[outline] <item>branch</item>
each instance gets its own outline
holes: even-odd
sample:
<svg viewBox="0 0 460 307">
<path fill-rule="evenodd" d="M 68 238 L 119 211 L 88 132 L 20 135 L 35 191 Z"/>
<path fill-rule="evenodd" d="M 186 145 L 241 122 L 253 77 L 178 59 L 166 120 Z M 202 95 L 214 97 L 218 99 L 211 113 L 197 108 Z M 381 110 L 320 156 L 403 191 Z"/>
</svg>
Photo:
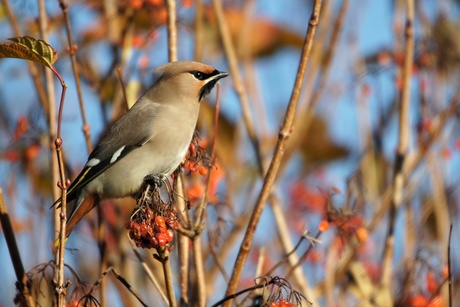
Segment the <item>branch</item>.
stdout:
<svg viewBox="0 0 460 307">
<path fill-rule="evenodd" d="M 407 12 L 405 34 L 406 41 L 405 46 L 405 60 L 403 70 L 403 84 L 399 116 L 399 137 L 397 151 L 395 159 L 394 169 L 392 201 L 391 200 L 389 227 L 384 254 L 385 252 L 382 276 L 382 284 L 384 288 L 389 289 L 392 278 L 392 264 L 394 249 L 394 226 L 397 214 L 397 209 L 401 206 L 404 184 L 404 178 L 403 169 L 408 147 L 409 129 L 409 112 L 411 84 L 411 79 L 413 66 L 414 48 L 414 31 L 413 27 L 414 15 L 414 0 L 406 0 L 407 8 Z"/>
<path fill-rule="evenodd" d="M 168 56 L 169 62 L 172 62 L 177 61 L 177 37 L 176 14 L 176 5 L 175 0 L 167 0 L 167 8 L 168 12 L 167 16 L 167 20 L 168 26 L 167 24 L 168 42 Z"/>
<path fill-rule="evenodd" d="M 216 14 L 219 29 L 226 56 L 229 64 L 229 68 L 234 84 L 235 90 L 240 102 L 242 110 L 244 122 L 252 145 L 253 145 L 256 155 L 259 171 L 264 177 L 265 171 L 261 154 L 260 143 L 256 135 L 254 124 L 251 118 L 248 97 L 240 74 L 238 68 L 237 56 L 231 38 L 230 34 L 224 15 L 222 5 L 220 0 L 213 0 L 214 9 Z"/>
<path fill-rule="evenodd" d="M 236 291 L 244 266 L 250 251 L 255 230 L 276 177 L 284 152 L 285 142 L 291 133 L 301 89 L 313 42 L 319 20 L 319 16 L 322 2 L 321 0 L 315 0 L 314 6 L 307 31 L 294 86 L 284 120 L 279 133 L 279 137 L 275 148 L 274 155 L 267 172 L 263 185 L 262 190 L 257 200 L 246 232 L 236 260 L 234 270 L 232 275 L 226 292 L 226 296 L 230 295 Z M 229 306 L 232 301 L 227 301 L 224 306 Z"/>
<path fill-rule="evenodd" d="M 59 0 L 59 4 L 61 8 L 65 22 L 66 27 L 66 31 L 68 42 L 68 50 L 71 57 L 72 67 L 74 74 L 80 110 L 81 115 L 83 123 L 82 129 L 84 133 L 88 152 L 89 154 L 92 150 L 92 146 L 90 132 L 90 128 L 87 122 L 85 107 L 83 101 L 83 97 L 81 87 L 80 77 L 77 63 L 76 54 L 77 47 L 78 46 L 74 45 L 72 35 L 68 13 L 68 7 L 67 3 L 63 0 Z"/>
<path fill-rule="evenodd" d="M 30 295 L 28 286 L 27 281 L 28 280 L 23 266 L 15 237 L 14 232 L 3 195 L 2 189 L 0 186 L 0 222 L 5 238 L 13 265 L 16 274 L 18 291 L 20 292 L 21 297 L 26 305 L 30 307 L 35 306 L 35 304 Z"/>
</svg>

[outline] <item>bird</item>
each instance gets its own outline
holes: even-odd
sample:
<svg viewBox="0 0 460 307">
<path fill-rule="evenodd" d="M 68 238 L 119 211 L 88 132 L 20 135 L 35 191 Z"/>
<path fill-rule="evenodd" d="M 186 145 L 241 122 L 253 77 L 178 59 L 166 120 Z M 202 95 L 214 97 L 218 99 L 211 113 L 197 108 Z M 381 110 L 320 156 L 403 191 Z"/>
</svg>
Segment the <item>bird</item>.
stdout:
<svg viewBox="0 0 460 307">
<path fill-rule="evenodd" d="M 140 194 L 144 181 L 148 179 L 168 176 L 177 169 L 186 154 L 193 136 L 198 117 L 201 102 L 208 95 L 219 80 L 228 76 L 228 73 L 219 71 L 213 67 L 202 63 L 191 61 L 177 61 L 165 64 L 153 70 L 153 84 L 136 102 L 130 109 L 113 124 L 90 154 L 85 165 L 80 173 L 67 189 L 66 196 L 69 212 L 66 224 L 66 239 L 80 220 L 104 199 L 131 197 L 135 198 Z M 61 204 L 61 197 L 52 205 L 55 206 Z"/>
</svg>

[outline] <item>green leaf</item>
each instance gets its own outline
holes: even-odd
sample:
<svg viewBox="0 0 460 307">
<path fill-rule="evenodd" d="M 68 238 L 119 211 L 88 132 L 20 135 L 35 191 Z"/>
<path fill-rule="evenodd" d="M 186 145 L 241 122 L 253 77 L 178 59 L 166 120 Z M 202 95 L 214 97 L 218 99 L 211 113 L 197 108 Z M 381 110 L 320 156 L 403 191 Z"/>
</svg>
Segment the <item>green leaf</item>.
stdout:
<svg viewBox="0 0 460 307">
<path fill-rule="evenodd" d="M 14 42 L 11 44 L 0 44 L 0 58 L 16 58 L 28 60 L 40 63 L 50 68 L 51 68 L 58 57 L 57 53 L 49 44 L 42 40 L 27 36 L 17 37 L 9 38 L 7 39 Z"/>
</svg>

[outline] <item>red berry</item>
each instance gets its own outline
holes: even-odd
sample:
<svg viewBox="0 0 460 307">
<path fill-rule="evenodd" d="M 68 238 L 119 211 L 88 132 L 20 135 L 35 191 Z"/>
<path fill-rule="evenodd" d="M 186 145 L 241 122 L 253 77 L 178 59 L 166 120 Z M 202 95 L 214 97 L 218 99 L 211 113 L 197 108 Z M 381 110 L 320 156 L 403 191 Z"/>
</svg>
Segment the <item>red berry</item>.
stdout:
<svg viewBox="0 0 460 307">
<path fill-rule="evenodd" d="M 159 246 L 163 246 L 167 244 L 168 242 L 168 238 L 166 234 L 164 233 L 158 233 L 157 232 L 156 237 L 158 241 L 158 244 Z"/>
<path fill-rule="evenodd" d="M 168 239 L 168 243 L 173 241 L 174 237 L 174 231 L 170 229 L 167 229 L 167 230 L 166 234 Z"/>
<path fill-rule="evenodd" d="M 144 237 L 148 235 L 148 226 L 144 223 L 143 222 L 140 226 L 140 232 L 142 237 Z"/>
</svg>

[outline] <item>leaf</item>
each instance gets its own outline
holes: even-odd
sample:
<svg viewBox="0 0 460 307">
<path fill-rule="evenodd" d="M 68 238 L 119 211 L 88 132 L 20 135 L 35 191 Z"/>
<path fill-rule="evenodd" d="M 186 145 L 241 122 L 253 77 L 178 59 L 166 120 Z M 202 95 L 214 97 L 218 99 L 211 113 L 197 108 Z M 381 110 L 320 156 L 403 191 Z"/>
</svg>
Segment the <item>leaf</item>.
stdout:
<svg viewBox="0 0 460 307">
<path fill-rule="evenodd" d="M 0 44 L 0 58 L 16 58 L 28 60 L 40 63 L 50 68 L 51 68 L 58 57 L 57 53 L 49 44 L 42 40 L 36 39 L 32 37 L 26 36 L 18 37 L 8 38 L 8 40 L 15 42 L 11 44 Z"/>
</svg>

